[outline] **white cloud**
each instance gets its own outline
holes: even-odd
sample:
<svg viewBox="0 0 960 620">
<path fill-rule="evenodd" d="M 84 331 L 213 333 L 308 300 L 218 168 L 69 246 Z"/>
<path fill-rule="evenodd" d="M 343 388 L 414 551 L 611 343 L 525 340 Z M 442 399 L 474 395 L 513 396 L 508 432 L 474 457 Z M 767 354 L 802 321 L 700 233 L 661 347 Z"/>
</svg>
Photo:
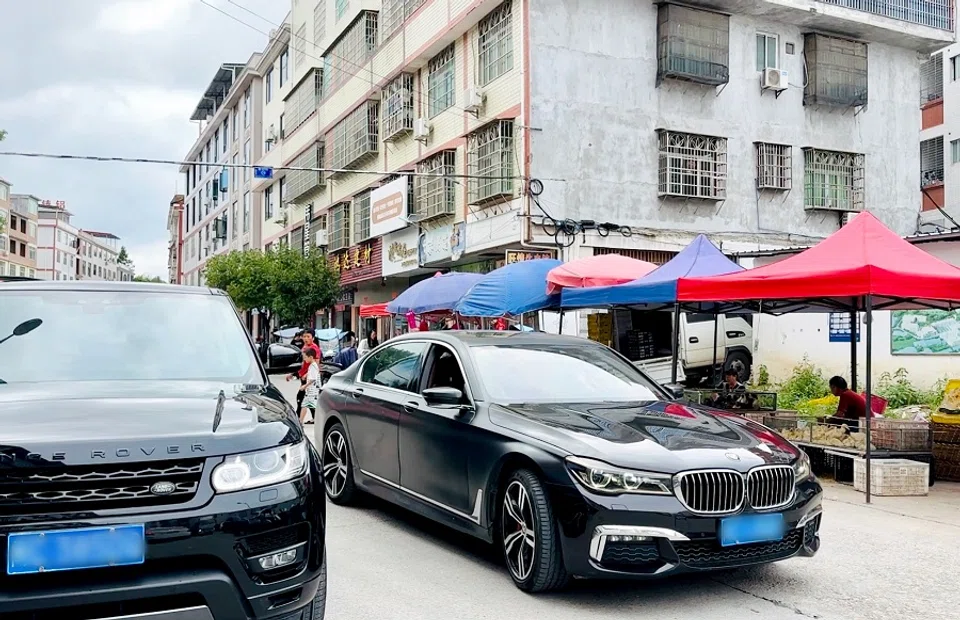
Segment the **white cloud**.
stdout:
<svg viewBox="0 0 960 620">
<path fill-rule="evenodd" d="M 97 29 L 131 35 L 139 35 L 147 32 L 163 30 L 177 23 L 188 19 L 191 6 L 189 0 L 128 0 L 106 5 L 100 10 L 97 21 Z"/>
<path fill-rule="evenodd" d="M 128 253 L 136 268 L 136 273 L 153 277 L 157 276 L 166 281 L 168 277 L 168 242 L 164 240 L 157 240 L 149 243 L 127 246 Z"/>
</svg>

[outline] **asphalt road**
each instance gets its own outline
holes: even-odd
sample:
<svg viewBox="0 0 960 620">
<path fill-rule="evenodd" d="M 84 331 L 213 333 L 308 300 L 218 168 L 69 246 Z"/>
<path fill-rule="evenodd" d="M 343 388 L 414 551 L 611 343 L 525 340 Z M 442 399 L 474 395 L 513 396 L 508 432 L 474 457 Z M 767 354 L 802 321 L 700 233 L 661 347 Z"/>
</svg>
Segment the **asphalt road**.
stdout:
<svg viewBox="0 0 960 620">
<path fill-rule="evenodd" d="M 563 593 L 532 596 L 515 589 L 495 549 L 384 503 L 370 499 L 363 507 L 346 509 L 329 504 L 327 537 L 329 570 L 328 617 L 332 620 L 360 618 L 389 618 L 393 620 L 516 619 L 549 618 L 553 620 L 652 618 L 659 620 L 726 620 L 749 618 L 772 620 L 815 618 L 827 620 L 883 620 L 887 619 L 954 620 L 960 599 L 960 486 L 938 483 L 927 498 L 876 498 L 873 505 L 863 505 L 863 496 L 844 486 L 828 485 L 820 553 L 813 559 L 795 559 L 767 566 L 656 582 L 576 582 Z M 282 376 L 274 379 L 293 403 L 295 386 L 282 381 Z"/>
</svg>

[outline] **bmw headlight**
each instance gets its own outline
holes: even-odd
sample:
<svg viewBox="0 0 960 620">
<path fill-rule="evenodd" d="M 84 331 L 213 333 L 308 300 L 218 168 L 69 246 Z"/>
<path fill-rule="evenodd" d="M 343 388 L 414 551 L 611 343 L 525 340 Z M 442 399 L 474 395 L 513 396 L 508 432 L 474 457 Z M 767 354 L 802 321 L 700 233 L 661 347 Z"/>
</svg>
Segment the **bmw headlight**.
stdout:
<svg viewBox="0 0 960 620">
<path fill-rule="evenodd" d="M 307 453 L 306 440 L 296 444 L 291 444 L 257 452 L 230 456 L 222 463 L 214 468 L 211 481 L 215 492 L 224 493 L 272 485 L 295 479 L 303 475 L 307 470 Z"/>
<path fill-rule="evenodd" d="M 798 483 L 805 480 L 811 476 L 811 466 L 809 457 L 805 452 L 801 450 L 800 455 L 796 462 L 793 465 L 795 476 L 795 482 Z"/>
<path fill-rule="evenodd" d="M 592 492 L 607 494 L 621 494 L 625 493 L 640 494 L 672 495 L 672 476 L 667 474 L 623 469 L 598 461 L 581 457 L 567 457 L 566 462 L 568 468 L 575 480 Z"/>
</svg>

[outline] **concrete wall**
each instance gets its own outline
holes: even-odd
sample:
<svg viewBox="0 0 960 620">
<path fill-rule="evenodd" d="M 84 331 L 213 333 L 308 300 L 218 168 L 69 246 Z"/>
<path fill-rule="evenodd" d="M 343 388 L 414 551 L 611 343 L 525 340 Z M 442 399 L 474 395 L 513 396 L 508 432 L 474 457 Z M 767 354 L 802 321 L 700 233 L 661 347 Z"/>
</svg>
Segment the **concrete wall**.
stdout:
<svg viewBox="0 0 960 620">
<path fill-rule="evenodd" d="M 532 175 L 566 181 L 546 181 L 542 201 L 555 217 L 609 221 L 641 229 L 734 234 L 752 236 L 798 234 L 824 237 L 839 228 L 836 214 L 808 213 L 803 208 L 803 168 L 801 146 L 865 153 L 865 199 L 867 208 L 900 234 L 914 232 L 918 202 L 919 61 L 917 52 L 880 43 L 869 44 L 869 104 L 862 110 L 805 107 L 802 103 L 803 41 L 800 27 L 734 14 L 730 20 L 730 83 L 721 88 L 667 81 L 656 87 L 657 8 L 654 4 L 623 0 L 530 0 Z M 660 200 L 657 194 L 657 128 L 728 137 L 727 199 L 723 202 Z M 755 187 L 754 141 L 774 142 L 793 145 L 793 191 L 758 194 Z M 788 71 L 793 85 L 778 98 L 760 89 L 755 52 L 757 31 L 780 35 L 780 66 Z M 605 239 L 592 239 L 595 246 L 622 242 L 615 234 Z M 783 48 L 787 42 L 795 45 L 794 55 L 787 55 Z M 634 236 L 629 245 L 643 248 L 643 239 Z"/>
</svg>

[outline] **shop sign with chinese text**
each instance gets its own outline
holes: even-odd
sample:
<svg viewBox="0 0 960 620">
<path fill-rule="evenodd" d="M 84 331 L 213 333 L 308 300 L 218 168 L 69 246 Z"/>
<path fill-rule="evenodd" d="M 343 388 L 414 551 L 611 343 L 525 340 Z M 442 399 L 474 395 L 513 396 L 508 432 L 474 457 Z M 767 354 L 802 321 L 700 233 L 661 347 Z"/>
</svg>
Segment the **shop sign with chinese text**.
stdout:
<svg viewBox="0 0 960 620">
<path fill-rule="evenodd" d="M 506 250 L 505 263 L 509 264 L 539 259 L 550 259 L 555 258 L 555 252 L 551 250 Z"/>
<path fill-rule="evenodd" d="M 417 227 L 408 227 L 402 230 L 391 233 L 383 237 L 382 266 L 382 275 L 386 277 L 414 270 L 419 267 L 418 252 L 418 244 L 419 232 Z"/>
</svg>

